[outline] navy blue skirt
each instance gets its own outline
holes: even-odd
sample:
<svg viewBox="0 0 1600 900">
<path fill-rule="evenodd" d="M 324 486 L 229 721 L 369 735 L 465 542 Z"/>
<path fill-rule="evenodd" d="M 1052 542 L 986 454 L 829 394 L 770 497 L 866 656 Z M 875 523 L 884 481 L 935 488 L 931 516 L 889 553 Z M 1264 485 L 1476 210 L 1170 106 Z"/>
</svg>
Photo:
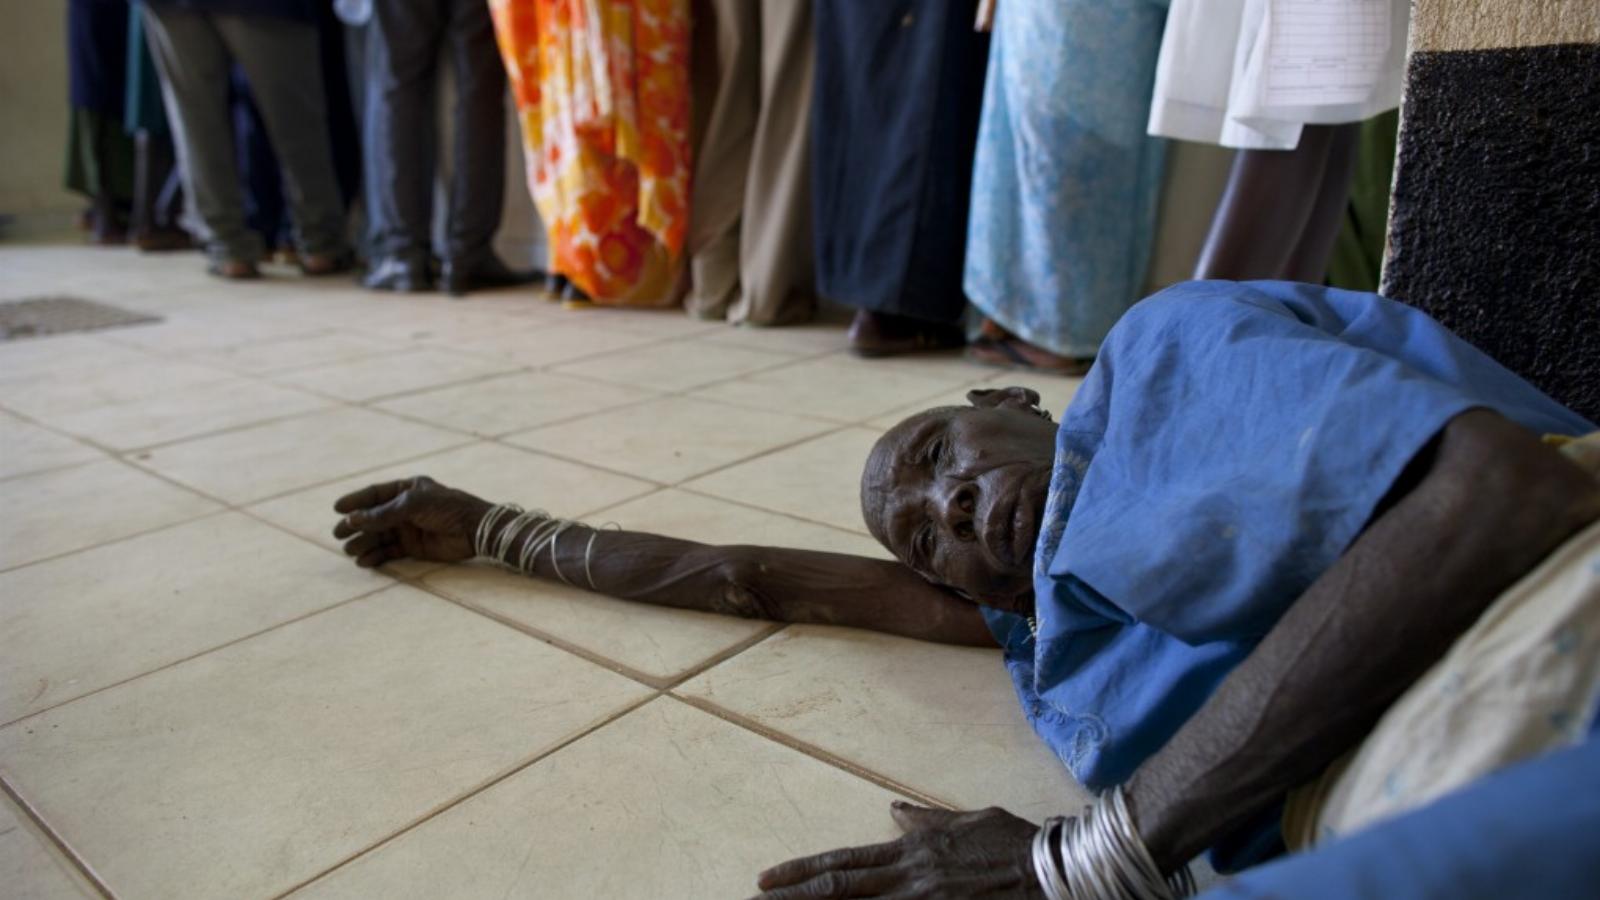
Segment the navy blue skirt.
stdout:
<svg viewBox="0 0 1600 900">
<path fill-rule="evenodd" d="M 129 21 L 129 9 L 126 0 L 70 0 L 67 13 L 67 23 L 70 101 L 73 108 L 90 110 L 120 122 L 123 115 Z"/>
<path fill-rule="evenodd" d="M 814 233 L 819 293 L 831 300 L 864 309 L 943 323 L 957 323 L 965 306 L 962 278 L 972 168 L 988 51 L 988 35 L 973 31 L 974 3 L 961 0 L 815 0 L 816 57 L 812 115 L 812 145 Z"/>
</svg>

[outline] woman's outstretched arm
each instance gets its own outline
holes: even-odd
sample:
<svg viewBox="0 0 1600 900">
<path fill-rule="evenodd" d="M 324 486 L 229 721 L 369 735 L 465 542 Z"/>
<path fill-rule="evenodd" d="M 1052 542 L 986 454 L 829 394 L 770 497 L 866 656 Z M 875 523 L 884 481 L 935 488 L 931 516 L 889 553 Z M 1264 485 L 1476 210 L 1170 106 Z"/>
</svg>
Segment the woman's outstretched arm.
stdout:
<svg viewBox="0 0 1600 900">
<path fill-rule="evenodd" d="M 664 606 L 787 622 L 850 626 L 943 643 L 993 647 L 993 640 L 975 605 L 929 582 L 897 562 L 834 553 L 747 545 L 720 546 L 640 532 L 601 530 L 574 526 L 531 559 L 532 575 L 565 582 L 606 595 Z M 340 498 L 334 509 L 343 515 L 333 531 L 360 566 L 371 567 L 404 557 L 456 563 L 475 557 L 475 532 L 493 504 L 422 477 L 373 485 Z M 517 561 L 535 529 L 527 528 L 512 541 L 505 558 Z M 512 517 L 504 515 L 494 526 L 496 540 Z"/>
</svg>

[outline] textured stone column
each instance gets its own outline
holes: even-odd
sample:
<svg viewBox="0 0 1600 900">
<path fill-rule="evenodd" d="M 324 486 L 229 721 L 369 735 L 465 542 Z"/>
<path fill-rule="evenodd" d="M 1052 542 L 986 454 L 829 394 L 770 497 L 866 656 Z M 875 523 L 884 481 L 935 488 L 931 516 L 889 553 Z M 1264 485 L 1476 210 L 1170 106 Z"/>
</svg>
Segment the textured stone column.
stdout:
<svg viewBox="0 0 1600 900">
<path fill-rule="evenodd" d="M 1421 308 L 1558 399 L 1600 422 L 1600 0 L 1415 0 L 1383 293 Z"/>
</svg>

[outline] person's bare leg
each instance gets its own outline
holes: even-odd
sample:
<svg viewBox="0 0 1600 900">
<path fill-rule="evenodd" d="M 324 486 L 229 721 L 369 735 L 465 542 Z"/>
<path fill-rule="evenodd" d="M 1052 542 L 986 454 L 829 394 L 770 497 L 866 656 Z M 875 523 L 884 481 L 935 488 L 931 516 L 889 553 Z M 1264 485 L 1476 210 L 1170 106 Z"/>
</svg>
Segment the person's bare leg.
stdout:
<svg viewBox="0 0 1600 900">
<path fill-rule="evenodd" d="M 1306 126 L 1295 151 L 1242 150 L 1235 157 L 1227 185 L 1196 266 L 1195 279 L 1233 279 L 1288 278 L 1304 236 L 1322 231 L 1312 225 L 1314 213 L 1318 212 L 1331 156 L 1340 130 L 1352 126 Z M 1348 174 L 1343 175 L 1343 183 L 1348 190 Z"/>
<path fill-rule="evenodd" d="M 1290 280 L 1318 284 L 1324 283 L 1335 243 L 1344 221 L 1357 159 L 1361 123 L 1326 126 L 1331 131 L 1319 190 L 1298 242 L 1290 256 L 1282 276 Z"/>
</svg>

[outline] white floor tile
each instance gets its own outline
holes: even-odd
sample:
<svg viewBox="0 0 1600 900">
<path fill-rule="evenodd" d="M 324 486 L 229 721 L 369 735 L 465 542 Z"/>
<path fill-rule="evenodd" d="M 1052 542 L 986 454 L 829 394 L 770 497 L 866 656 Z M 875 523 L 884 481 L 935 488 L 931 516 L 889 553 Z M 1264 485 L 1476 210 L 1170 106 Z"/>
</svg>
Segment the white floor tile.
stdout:
<svg viewBox="0 0 1600 900">
<path fill-rule="evenodd" d="M 483 566 L 453 566 L 438 569 L 423 579 L 430 588 L 615 663 L 657 685 L 677 678 L 721 653 L 773 627 L 770 623 L 701 612 L 679 610 L 605 597 L 556 582 L 539 580 Z M 580 584 L 584 576 L 580 568 L 569 575 Z"/>
<path fill-rule="evenodd" d="M 556 367 L 557 372 L 626 386 L 639 385 L 662 391 L 682 390 L 752 372 L 787 362 L 789 357 L 776 358 L 771 353 L 698 341 L 668 341 L 590 358 Z"/>
<path fill-rule="evenodd" d="M 871 428 L 851 427 L 684 483 L 687 489 L 769 509 L 838 527 L 866 533 L 859 500 L 860 476 L 870 450 L 881 433 Z"/>
<path fill-rule="evenodd" d="M 1090 798 L 1026 722 L 999 651 L 936 645 L 908 639 L 842 629 L 794 626 L 686 683 L 677 693 L 698 697 L 958 808 L 1002 807 L 1033 820 L 1077 810 Z"/>
<path fill-rule="evenodd" d="M 507 435 L 505 441 L 664 483 L 672 483 L 723 466 L 827 430 L 828 423 L 781 414 L 747 410 L 675 396 L 556 425 Z"/>
<path fill-rule="evenodd" d="M 10 721 L 389 584 L 389 579 L 360 570 L 342 559 L 242 515 L 228 512 L 0 574 L 0 723 Z"/>
<path fill-rule="evenodd" d="M 312 394 L 259 381 L 223 376 L 216 380 L 154 392 L 142 398 L 67 414 L 39 413 L 40 420 L 114 450 L 130 450 L 327 408 L 332 402 Z"/>
<path fill-rule="evenodd" d="M 319 366 L 297 369 L 275 376 L 278 382 L 354 402 L 362 402 L 381 397 L 408 393 L 442 385 L 476 379 L 516 368 L 515 364 L 487 357 L 434 349 L 403 349 L 393 353 Z"/>
<path fill-rule="evenodd" d="M 848 422 L 858 421 L 911 403 L 962 383 L 959 375 L 910 372 L 896 367 L 894 360 L 861 360 L 844 354 L 836 354 L 701 388 L 694 395 L 741 405 L 774 409 Z M 984 373 L 963 373 L 968 380 Z"/>
<path fill-rule="evenodd" d="M 296 894 L 295 898 L 494 898 L 532 896 L 632 898 L 749 896 L 754 893 L 757 872 L 785 860 L 830 849 L 892 839 L 898 832 L 889 817 L 890 793 L 671 699 L 659 698 Z"/>
<path fill-rule="evenodd" d="M 0 414 L 0 479 L 94 460 L 103 457 L 102 453 L 78 441 L 5 414 Z"/>
<path fill-rule="evenodd" d="M 0 508 L 6 511 L 0 519 L 0 570 L 202 516 L 219 508 L 216 503 L 112 459 L 0 480 Z"/>
<path fill-rule="evenodd" d="M 591 727 L 644 696 L 647 689 L 445 601 L 400 586 L 0 729 L 0 770 L 64 835 L 120 897 L 143 898 L 271 896 L 323 870 Z"/>
<path fill-rule="evenodd" d="M 247 503 L 435 451 L 469 441 L 464 436 L 362 409 L 340 408 L 162 447 L 140 457 L 145 465 L 173 479 L 234 503 Z"/>
<path fill-rule="evenodd" d="M 496 503 L 516 503 L 530 509 L 543 508 L 558 516 L 579 517 L 655 489 L 652 484 L 498 444 L 476 443 L 270 500 L 250 508 L 252 513 L 334 550 L 341 546 L 330 534 L 338 518 L 332 507 L 340 496 L 369 485 L 421 475 Z M 426 569 L 405 567 L 407 574 Z"/>
<path fill-rule="evenodd" d="M 71 898 L 98 900 L 102 896 L 82 874 L 8 798 L 0 795 L 0 883 L 8 900 L 67 900 Z"/>
<path fill-rule="evenodd" d="M 541 373 L 520 372 L 475 382 L 413 394 L 378 403 L 376 407 L 441 426 L 485 436 L 496 436 L 635 403 L 655 396 L 647 391 Z"/>
</svg>

